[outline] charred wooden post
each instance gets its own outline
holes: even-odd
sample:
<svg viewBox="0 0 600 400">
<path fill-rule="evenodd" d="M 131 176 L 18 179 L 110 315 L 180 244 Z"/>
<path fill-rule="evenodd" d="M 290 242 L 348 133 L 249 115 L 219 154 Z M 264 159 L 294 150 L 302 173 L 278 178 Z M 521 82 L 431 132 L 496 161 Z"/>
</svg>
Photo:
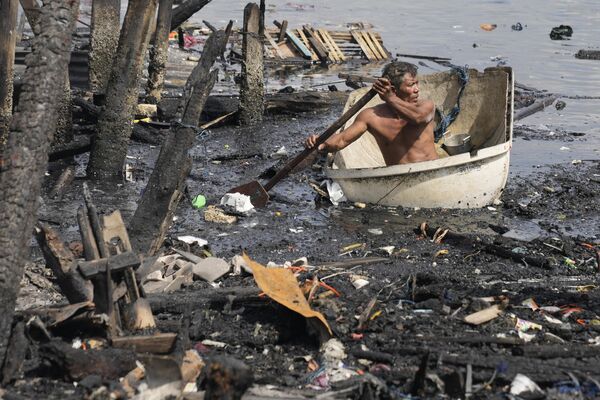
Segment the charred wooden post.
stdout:
<svg viewBox="0 0 600 400">
<path fill-rule="evenodd" d="M 182 24 L 193 15 L 200 10 L 205 6 L 213 0 L 187 0 L 173 10 L 173 12 L 170 27 L 170 31 L 174 31 Z"/>
<path fill-rule="evenodd" d="M 223 31 L 217 31 L 208 38 L 205 44 L 201 58 L 190 74 L 184 86 L 182 96 L 177 108 L 176 119 L 181 120 L 186 119 L 190 125 L 197 126 L 200 116 L 198 113 L 196 121 L 192 120 L 192 109 L 187 110 L 191 105 L 193 108 L 193 93 L 199 81 L 205 79 L 217 58 L 228 40 Z M 203 109 L 204 104 L 200 105 Z M 184 116 L 185 112 L 189 115 Z"/>
<path fill-rule="evenodd" d="M 38 243 L 44 255 L 47 265 L 52 271 L 62 292 L 67 298 L 71 304 L 88 301 L 91 301 L 93 297 L 93 288 L 90 282 L 85 280 L 80 274 L 77 269 L 76 258 L 69 248 L 65 247 L 57 232 L 50 227 L 42 224 L 37 224 L 35 231 L 35 235 Z"/>
<path fill-rule="evenodd" d="M 207 41 L 201 59 L 190 75 L 186 84 L 186 88 L 194 81 L 193 85 L 184 95 L 182 102 L 184 109 L 181 126 L 174 128 L 167 137 L 162 147 L 155 167 L 150 177 L 143 195 L 129 226 L 134 249 L 141 253 L 152 255 L 160 248 L 185 188 L 185 181 L 191 169 L 191 160 L 188 153 L 193 144 L 197 132 L 193 127 L 197 125 L 206 100 L 217 79 L 217 70 L 209 72 L 220 52 L 223 42 L 223 31 L 212 34 Z"/>
<path fill-rule="evenodd" d="M 120 22 L 120 12 L 121 0 L 93 0 L 92 5 L 89 62 L 89 80 L 91 88 L 94 93 L 104 93 L 109 79 L 113 62 L 113 57 L 119 42 Z"/>
<path fill-rule="evenodd" d="M 62 73 L 63 90 L 59 99 L 58 117 L 56 133 L 51 137 L 51 146 L 63 146 L 72 141 L 74 136 L 73 134 L 72 111 L 72 106 L 71 89 L 68 69 Z"/>
<path fill-rule="evenodd" d="M 0 0 L 0 152 L 6 143 L 12 113 L 13 83 L 13 73 L 15 49 L 16 37 L 16 23 L 18 7 L 18 0 Z"/>
<path fill-rule="evenodd" d="M 156 104 L 160 101 L 166 73 L 166 66 L 168 58 L 168 50 L 170 27 L 172 12 L 172 6 L 173 0 L 159 0 L 159 5 L 156 26 L 149 53 L 150 58 L 148 69 L 147 92 L 146 103 Z"/>
<path fill-rule="evenodd" d="M 260 11 L 259 30 L 259 34 L 261 38 L 262 39 L 264 43 L 265 31 L 265 19 L 266 5 L 266 1 L 264 0 L 260 0 L 260 4 L 259 7 Z"/>
<path fill-rule="evenodd" d="M 262 121 L 264 110 L 264 76 L 263 53 L 263 44 L 259 35 L 260 13 L 259 7 L 254 3 L 250 3 L 245 7 L 244 14 L 243 41 L 242 48 L 243 52 L 242 75 L 242 79 L 240 91 L 240 99 L 239 120 L 242 125 L 252 125 Z"/>
<path fill-rule="evenodd" d="M 99 118 L 96 137 L 93 144 L 87 169 L 88 176 L 96 181 L 104 178 L 115 180 L 123 177 L 123 167 L 127 152 L 128 143 L 133 127 L 133 119 L 138 97 L 139 78 L 147 45 L 148 33 L 156 9 L 156 0 L 133 0 L 128 3 L 128 7 L 119 40 L 119 46 L 115 55 L 110 77 L 106 91 L 106 105 Z"/>
<path fill-rule="evenodd" d="M 0 321 L 0 364 L 4 359 L 16 300 L 27 254 L 28 245 L 36 218 L 41 185 L 46 169 L 49 143 L 48 139 L 56 127 L 57 104 L 55 100 L 60 94 L 62 81 L 56 77 L 61 76 L 67 68 L 71 47 L 71 37 L 74 27 L 74 11 L 78 9 L 79 4 L 77 0 L 66 2 L 54 0 L 47 0 L 42 8 L 42 14 L 40 18 L 40 34 L 34 37 L 32 51 L 24 76 L 24 80 L 18 108 L 12 119 L 7 144 L 1 156 L 0 181 L 0 218 L 3 222 L 0 232 Z"/>
</svg>

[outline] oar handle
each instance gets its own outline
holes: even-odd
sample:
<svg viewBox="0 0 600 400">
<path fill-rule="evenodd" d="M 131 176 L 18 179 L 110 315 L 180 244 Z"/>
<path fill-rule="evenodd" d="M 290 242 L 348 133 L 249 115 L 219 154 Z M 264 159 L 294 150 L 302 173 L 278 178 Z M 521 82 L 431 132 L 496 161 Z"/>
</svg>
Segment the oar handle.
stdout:
<svg viewBox="0 0 600 400">
<path fill-rule="evenodd" d="M 350 119 L 359 111 L 377 94 L 375 90 L 371 89 L 356 102 L 356 103 L 337 120 L 324 132 L 317 138 L 315 145 L 311 148 L 307 148 L 300 153 L 290 161 L 281 169 L 264 185 L 264 189 L 268 191 L 283 178 L 289 174 L 289 172 L 314 151 L 318 149 L 319 145 L 323 143 L 345 124 Z"/>
</svg>

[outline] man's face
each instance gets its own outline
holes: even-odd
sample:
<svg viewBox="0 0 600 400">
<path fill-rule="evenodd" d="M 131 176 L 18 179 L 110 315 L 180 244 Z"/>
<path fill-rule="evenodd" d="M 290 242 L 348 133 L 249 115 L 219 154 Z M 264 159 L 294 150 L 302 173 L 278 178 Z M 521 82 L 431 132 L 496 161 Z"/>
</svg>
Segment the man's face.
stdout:
<svg viewBox="0 0 600 400">
<path fill-rule="evenodd" d="M 406 101 L 414 103 L 418 101 L 419 94 L 419 90 L 418 81 L 415 75 L 411 75 L 410 73 L 405 73 L 400 89 L 399 93 L 397 93 L 398 97 Z"/>
</svg>

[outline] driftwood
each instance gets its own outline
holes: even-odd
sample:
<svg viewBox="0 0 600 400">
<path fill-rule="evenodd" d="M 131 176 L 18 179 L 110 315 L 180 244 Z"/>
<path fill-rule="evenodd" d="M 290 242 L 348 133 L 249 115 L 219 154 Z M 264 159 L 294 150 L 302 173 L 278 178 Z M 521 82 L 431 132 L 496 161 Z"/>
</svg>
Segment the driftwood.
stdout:
<svg viewBox="0 0 600 400">
<path fill-rule="evenodd" d="M 542 98 L 538 99 L 532 104 L 515 112 L 514 121 L 518 121 L 526 117 L 536 113 L 551 105 L 558 97 L 556 96 L 549 96 Z"/>
<path fill-rule="evenodd" d="M 85 350 L 72 348 L 71 343 L 66 343 L 61 340 L 57 340 L 41 346 L 39 350 L 39 354 L 43 364 L 51 370 L 53 375 L 57 375 L 73 381 L 78 381 L 90 375 L 98 375 L 107 380 L 117 379 L 124 376 L 130 371 L 136 368 L 136 361 L 137 357 L 134 351 L 121 348 L 117 349 L 110 348 L 102 349 Z"/>
</svg>

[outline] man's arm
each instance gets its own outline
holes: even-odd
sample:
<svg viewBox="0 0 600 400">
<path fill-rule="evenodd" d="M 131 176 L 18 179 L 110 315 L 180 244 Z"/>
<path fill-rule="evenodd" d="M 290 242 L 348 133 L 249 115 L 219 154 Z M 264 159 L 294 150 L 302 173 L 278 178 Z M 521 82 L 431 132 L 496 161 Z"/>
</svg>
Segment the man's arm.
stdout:
<svg viewBox="0 0 600 400">
<path fill-rule="evenodd" d="M 345 129 L 339 134 L 335 134 L 319 146 L 318 150 L 321 151 L 336 152 L 346 147 L 356 140 L 366 132 L 368 128 L 367 124 L 368 114 L 369 110 L 363 110 L 358 115 L 354 121 L 349 127 Z M 311 135 L 306 140 L 304 145 L 308 148 L 313 148 L 319 135 Z"/>
<path fill-rule="evenodd" d="M 416 125 L 428 123 L 434 118 L 435 109 L 434 104 L 431 100 L 427 100 L 415 103 L 413 103 L 403 100 L 397 96 L 390 81 L 384 78 L 380 78 L 373 84 L 373 89 L 379 94 L 380 98 L 384 101 L 398 113 L 410 122 Z"/>
</svg>

